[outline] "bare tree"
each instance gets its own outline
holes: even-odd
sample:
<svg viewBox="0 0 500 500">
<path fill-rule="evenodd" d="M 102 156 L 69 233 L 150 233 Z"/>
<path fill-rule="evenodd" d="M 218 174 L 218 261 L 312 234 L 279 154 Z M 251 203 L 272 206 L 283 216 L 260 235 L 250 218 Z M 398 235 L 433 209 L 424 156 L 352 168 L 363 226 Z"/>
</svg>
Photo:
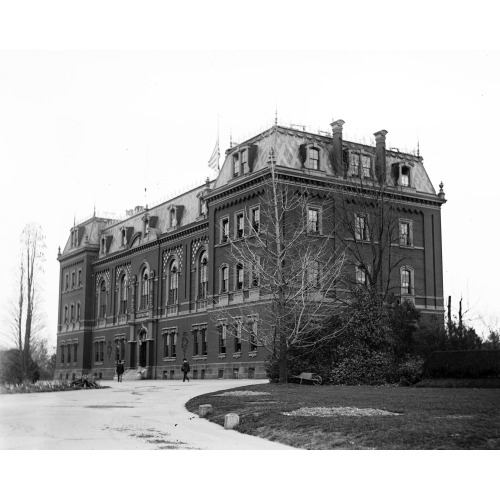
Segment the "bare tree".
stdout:
<svg viewBox="0 0 500 500">
<path fill-rule="evenodd" d="M 19 354 L 19 363 L 21 372 L 20 376 L 23 380 L 28 377 L 30 368 L 32 364 L 32 340 L 44 329 L 44 314 L 41 308 L 41 299 L 43 267 L 45 260 L 45 238 L 39 225 L 29 224 L 22 231 L 20 243 L 20 258 L 18 272 L 17 298 L 13 300 L 9 314 L 10 330 L 12 335 L 11 340 Z"/>
<path fill-rule="evenodd" d="M 334 203 L 328 188 L 322 182 L 308 189 L 290 179 L 285 171 L 275 166 L 274 156 L 271 150 L 269 169 L 260 186 L 260 211 L 256 220 L 256 214 L 251 212 L 244 215 L 249 232 L 245 235 L 241 233 L 228 234 L 230 266 L 235 274 L 235 291 L 242 290 L 245 272 L 248 276 L 250 292 L 258 290 L 258 303 L 244 303 L 240 306 L 223 305 L 220 297 L 212 312 L 227 336 L 248 341 L 251 346 L 260 345 L 267 349 L 279 364 L 279 383 L 286 383 L 288 379 L 288 353 L 292 347 L 315 348 L 320 343 L 338 334 L 337 329 L 324 333 L 324 318 L 339 311 L 339 302 L 336 297 L 336 287 L 340 282 L 346 256 L 335 247 Z M 222 291 L 227 291 L 228 285 L 222 284 Z"/>
<path fill-rule="evenodd" d="M 346 260 L 352 271 L 347 274 L 346 285 L 350 289 L 363 283 L 379 292 L 384 300 L 395 288 L 400 286 L 399 277 L 399 268 L 407 256 L 406 248 L 412 245 L 410 230 L 408 226 L 403 232 L 400 223 L 400 214 L 397 203 L 397 191 L 384 183 L 365 181 L 361 177 L 339 192 L 336 197 L 337 201 L 336 205 L 337 235 L 339 241 L 346 250 Z"/>
</svg>

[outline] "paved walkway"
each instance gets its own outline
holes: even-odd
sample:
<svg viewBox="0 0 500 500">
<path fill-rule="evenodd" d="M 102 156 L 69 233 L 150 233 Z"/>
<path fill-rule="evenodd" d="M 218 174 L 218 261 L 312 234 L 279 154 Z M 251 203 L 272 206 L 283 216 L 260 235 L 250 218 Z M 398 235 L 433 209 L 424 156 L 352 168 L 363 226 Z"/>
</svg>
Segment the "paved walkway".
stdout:
<svg viewBox="0 0 500 500">
<path fill-rule="evenodd" d="M 294 448 L 222 428 L 187 411 L 184 405 L 191 398 L 206 393 L 250 385 L 248 380 L 194 380 L 190 382 L 159 380 L 113 382 L 102 381 L 110 389 L 28 394 L 0 395 L 0 449 L 84 450 L 97 449 L 113 450 L 122 449 L 194 449 L 217 450 L 290 450 Z M 268 382 L 255 380 L 251 384 Z"/>
</svg>

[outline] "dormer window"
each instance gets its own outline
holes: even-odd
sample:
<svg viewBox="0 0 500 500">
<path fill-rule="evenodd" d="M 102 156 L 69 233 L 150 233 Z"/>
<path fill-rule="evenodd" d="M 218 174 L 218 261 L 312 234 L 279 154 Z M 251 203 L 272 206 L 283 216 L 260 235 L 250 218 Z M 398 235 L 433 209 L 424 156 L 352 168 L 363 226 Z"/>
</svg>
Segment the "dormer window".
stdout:
<svg viewBox="0 0 500 500">
<path fill-rule="evenodd" d="M 314 148 L 309 148 L 308 151 L 308 168 L 315 170 L 319 170 L 319 153 L 318 149 Z"/>
<path fill-rule="evenodd" d="M 406 187 L 410 186 L 410 171 L 409 167 L 404 166 L 406 167 L 402 167 L 401 172 L 400 185 Z"/>
<path fill-rule="evenodd" d="M 238 177 L 240 174 L 240 161 L 239 154 L 237 153 L 235 154 L 234 154 L 232 158 L 233 164 L 233 177 Z"/>
<path fill-rule="evenodd" d="M 241 154 L 241 168 L 244 174 L 248 172 L 248 150 L 243 150 Z"/>
<path fill-rule="evenodd" d="M 349 174 L 352 176 L 361 176 L 364 178 L 372 178 L 372 159 L 370 156 L 358 153 L 349 152 Z"/>
<path fill-rule="evenodd" d="M 396 163 L 392 165 L 392 174 L 394 181 L 395 185 L 406 187 L 411 187 L 412 183 L 411 172 L 412 166 L 402 163 Z"/>
<path fill-rule="evenodd" d="M 106 252 L 106 238 L 107 237 L 103 236 L 100 241 L 100 253 L 103 254 Z"/>
<path fill-rule="evenodd" d="M 123 247 L 127 245 L 127 233 L 126 228 L 122 228 L 121 231 L 121 246 Z"/>
</svg>

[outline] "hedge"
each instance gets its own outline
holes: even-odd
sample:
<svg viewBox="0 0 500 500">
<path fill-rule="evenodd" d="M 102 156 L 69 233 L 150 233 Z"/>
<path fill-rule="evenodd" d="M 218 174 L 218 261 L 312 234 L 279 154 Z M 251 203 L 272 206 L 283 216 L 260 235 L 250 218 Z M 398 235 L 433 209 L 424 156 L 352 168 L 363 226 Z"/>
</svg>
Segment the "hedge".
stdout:
<svg viewBox="0 0 500 500">
<path fill-rule="evenodd" d="M 423 376 L 430 378 L 475 378 L 500 377 L 500 350 L 464 350 L 462 351 L 439 351 L 433 352 L 425 362 L 423 366 Z"/>
</svg>

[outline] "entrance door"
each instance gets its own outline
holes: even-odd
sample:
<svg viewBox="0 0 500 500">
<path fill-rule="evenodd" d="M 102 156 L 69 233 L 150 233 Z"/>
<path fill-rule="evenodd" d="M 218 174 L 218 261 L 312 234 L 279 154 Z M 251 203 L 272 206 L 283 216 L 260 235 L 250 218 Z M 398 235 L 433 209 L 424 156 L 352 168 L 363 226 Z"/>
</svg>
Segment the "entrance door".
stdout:
<svg viewBox="0 0 500 500">
<path fill-rule="evenodd" d="M 146 365 L 146 353 L 147 343 L 143 341 L 143 342 L 140 343 L 139 350 L 139 366 L 141 367 L 145 367 Z"/>
</svg>

